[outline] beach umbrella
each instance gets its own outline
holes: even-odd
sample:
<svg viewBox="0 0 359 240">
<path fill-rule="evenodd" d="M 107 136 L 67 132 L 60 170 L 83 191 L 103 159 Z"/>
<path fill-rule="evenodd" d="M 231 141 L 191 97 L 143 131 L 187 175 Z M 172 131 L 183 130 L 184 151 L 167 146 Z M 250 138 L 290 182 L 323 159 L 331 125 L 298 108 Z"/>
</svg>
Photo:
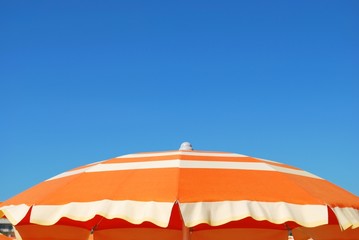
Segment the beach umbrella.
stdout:
<svg viewBox="0 0 359 240">
<path fill-rule="evenodd" d="M 96 240 L 122 240 L 177 239 L 208 240 L 221 239 L 225 240 L 240 239 L 256 240 L 269 239 L 293 239 L 336 240 L 340 239 L 359 240 L 359 197 L 309 172 L 281 163 L 234 153 L 193 150 L 191 144 L 184 142 L 178 151 L 168 151 L 130 154 L 76 168 L 53 177 L 15 196 L 0 205 L 0 215 L 5 215 L 15 226 L 23 240 L 42 239 L 88 239 L 90 234 Z"/>
<path fill-rule="evenodd" d="M 12 238 L 0 233 L 0 240 L 13 240 L 13 238 Z"/>
</svg>

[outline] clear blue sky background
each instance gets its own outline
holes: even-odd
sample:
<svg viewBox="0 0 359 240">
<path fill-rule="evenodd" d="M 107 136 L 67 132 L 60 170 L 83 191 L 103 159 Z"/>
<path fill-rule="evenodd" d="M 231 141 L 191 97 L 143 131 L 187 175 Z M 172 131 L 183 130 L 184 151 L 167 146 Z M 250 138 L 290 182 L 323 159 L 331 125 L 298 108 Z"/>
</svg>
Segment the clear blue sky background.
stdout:
<svg viewBox="0 0 359 240">
<path fill-rule="evenodd" d="M 1 183 L 0 202 L 54 175 L 81 165 L 129 153 L 178 149 L 181 142 L 190 141 L 196 149 L 235 152 L 282 162 L 307 170 L 359 195 L 358 167 L 359 141 L 359 1 L 151 1 L 0 1 L 0 137 Z"/>
</svg>

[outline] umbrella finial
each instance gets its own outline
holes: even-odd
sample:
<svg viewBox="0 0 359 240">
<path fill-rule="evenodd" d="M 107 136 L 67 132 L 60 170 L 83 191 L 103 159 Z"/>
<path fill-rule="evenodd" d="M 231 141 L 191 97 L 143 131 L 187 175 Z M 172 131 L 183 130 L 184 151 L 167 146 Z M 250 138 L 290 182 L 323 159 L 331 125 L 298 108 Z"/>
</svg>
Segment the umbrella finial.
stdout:
<svg viewBox="0 0 359 240">
<path fill-rule="evenodd" d="M 183 142 L 181 145 L 179 150 L 189 151 L 193 150 L 191 143 L 187 142 Z"/>
</svg>

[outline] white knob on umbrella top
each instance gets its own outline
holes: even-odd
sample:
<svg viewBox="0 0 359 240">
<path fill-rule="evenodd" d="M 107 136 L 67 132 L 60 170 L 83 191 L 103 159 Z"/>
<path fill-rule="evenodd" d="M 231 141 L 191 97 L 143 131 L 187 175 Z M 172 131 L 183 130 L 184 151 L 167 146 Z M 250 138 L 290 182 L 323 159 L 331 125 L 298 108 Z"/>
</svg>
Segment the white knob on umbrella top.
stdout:
<svg viewBox="0 0 359 240">
<path fill-rule="evenodd" d="M 193 150 L 191 143 L 187 142 L 183 142 L 181 145 L 179 150 L 182 150 L 189 151 Z"/>
</svg>

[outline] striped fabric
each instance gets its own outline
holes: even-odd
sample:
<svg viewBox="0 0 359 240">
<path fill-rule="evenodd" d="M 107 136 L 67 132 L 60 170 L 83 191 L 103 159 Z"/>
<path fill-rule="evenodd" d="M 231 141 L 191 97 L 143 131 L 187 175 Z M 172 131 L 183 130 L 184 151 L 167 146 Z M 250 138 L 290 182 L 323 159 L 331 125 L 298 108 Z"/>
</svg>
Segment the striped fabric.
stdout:
<svg viewBox="0 0 359 240">
<path fill-rule="evenodd" d="M 100 232 L 114 227 L 110 221 L 121 221 L 115 226 L 125 228 L 127 224 L 134 224 L 138 227 L 172 229 L 173 234 L 184 226 L 193 230 L 215 228 L 234 222 L 241 222 L 248 218 L 266 222 L 272 226 L 288 224 L 297 227 L 311 228 L 335 223 L 342 229 L 359 228 L 359 198 L 343 189 L 315 175 L 297 168 L 280 163 L 233 153 L 197 151 L 169 151 L 161 152 L 129 154 L 77 168 L 55 176 L 4 202 L 0 208 L 0 215 L 4 215 L 26 235 L 28 224 L 39 224 L 37 227 L 73 224 L 80 228 L 96 229 Z"/>
</svg>

